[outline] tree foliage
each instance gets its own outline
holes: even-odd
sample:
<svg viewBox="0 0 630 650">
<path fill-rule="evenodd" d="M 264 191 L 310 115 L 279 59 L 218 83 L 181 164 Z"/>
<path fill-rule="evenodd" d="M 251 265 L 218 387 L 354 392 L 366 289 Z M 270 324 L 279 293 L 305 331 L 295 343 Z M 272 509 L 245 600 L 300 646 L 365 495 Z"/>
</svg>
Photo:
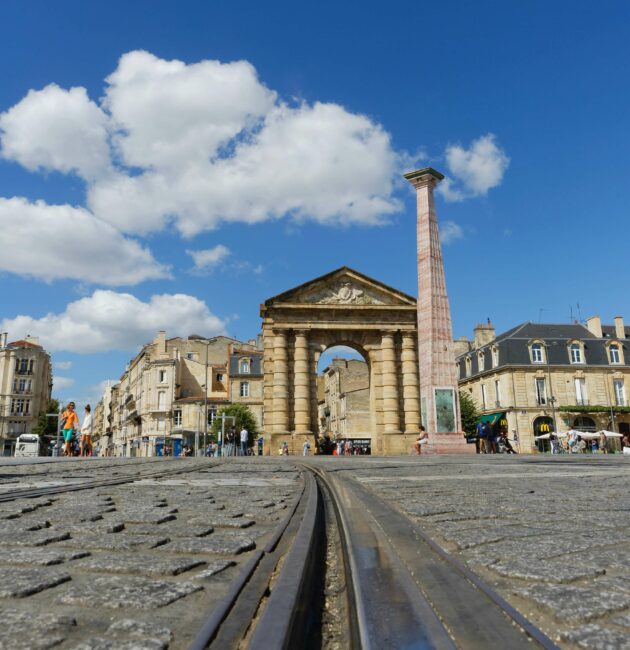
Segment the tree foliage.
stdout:
<svg viewBox="0 0 630 650">
<path fill-rule="evenodd" d="M 46 416 L 46 413 L 59 413 L 59 402 L 55 399 L 50 399 L 46 406 L 46 411 L 39 414 L 36 422 L 32 429 L 32 433 L 42 436 L 56 436 L 57 434 L 58 419 L 54 417 L 50 417 Z"/>
<path fill-rule="evenodd" d="M 258 434 L 258 429 L 255 417 L 250 409 L 247 405 L 235 403 L 220 408 L 214 421 L 212 427 L 212 433 L 215 439 L 218 439 L 218 435 L 221 430 L 222 423 L 220 416 L 223 414 L 234 417 L 237 421 L 233 424 L 226 420 L 225 430 L 227 431 L 230 427 L 234 426 L 237 433 L 237 442 L 239 441 L 238 434 L 243 427 L 249 432 L 249 445 L 253 444 L 253 440 Z"/>
<path fill-rule="evenodd" d="M 459 394 L 462 425 L 463 430 L 466 436 L 470 436 L 476 434 L 476 425 L 481 413 L 476 403 L 469 393 L 460 390 Z"/>
</svg>

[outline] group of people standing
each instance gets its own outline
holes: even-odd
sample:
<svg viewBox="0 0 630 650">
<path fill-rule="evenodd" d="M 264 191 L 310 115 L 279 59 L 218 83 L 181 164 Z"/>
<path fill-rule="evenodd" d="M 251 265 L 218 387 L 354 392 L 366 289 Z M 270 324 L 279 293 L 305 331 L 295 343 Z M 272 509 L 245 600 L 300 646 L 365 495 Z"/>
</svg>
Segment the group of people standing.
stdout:
<svg viewBox="0 0 630 650">
<path fill-rule="evenodd" d="M 488 422 L 478 422 L 476 430 L 476 435 L 475 439 L 476 453 L 495 454 L 499 453 L 516 454 L 518 453 L 512 445 L 508 435 L 507 429 L 503 428 L 497 431 Z M 518 445 L 517 431 L 513 431 L 514 443 Z"/>
<path fill-rule="evenodd" d="M 62 455 L 67 456 L 93 456 L 93 451 L 92 438 L 93 422 L 90 404 L 86 405 L 83 423 L 79 427 L 79 420 L 76 410 L 76 406 L 74 402 L 69 402 L 60 417 L 59 428 L 62 432 L 64 442 Z"/>
</svg>

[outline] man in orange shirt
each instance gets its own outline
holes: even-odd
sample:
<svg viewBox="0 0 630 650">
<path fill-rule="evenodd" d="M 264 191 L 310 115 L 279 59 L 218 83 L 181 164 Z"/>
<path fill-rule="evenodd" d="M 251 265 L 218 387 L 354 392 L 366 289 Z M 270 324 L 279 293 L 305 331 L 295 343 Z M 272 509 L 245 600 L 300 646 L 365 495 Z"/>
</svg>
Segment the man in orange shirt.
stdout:
<svg viewBox="0 0 630 650">
<path fill-rule="evenodd" d="M 75 411 L 75 402 L 70 402 L 67 406 L 61 417 L 64 442 L 64 456 L 73 456 L 72 442 L 75 428 L 76 430 L 79 425 L 78 417 Z"/>
</svg>

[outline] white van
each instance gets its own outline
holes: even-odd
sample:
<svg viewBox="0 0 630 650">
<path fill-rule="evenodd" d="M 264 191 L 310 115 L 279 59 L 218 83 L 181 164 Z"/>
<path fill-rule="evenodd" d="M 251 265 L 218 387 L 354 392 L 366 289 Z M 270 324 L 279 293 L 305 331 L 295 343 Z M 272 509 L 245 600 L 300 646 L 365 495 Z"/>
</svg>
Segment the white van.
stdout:
<svg viewBox="0 0 630 650">
<path fill-rule="evenodd" d="M 20 434 L 16 440 L 15 453 L 15 457 L 35 457 L 39 456 L 40 446 L 40 439 L 38 435 L 32 434 Z"/>
</svg>

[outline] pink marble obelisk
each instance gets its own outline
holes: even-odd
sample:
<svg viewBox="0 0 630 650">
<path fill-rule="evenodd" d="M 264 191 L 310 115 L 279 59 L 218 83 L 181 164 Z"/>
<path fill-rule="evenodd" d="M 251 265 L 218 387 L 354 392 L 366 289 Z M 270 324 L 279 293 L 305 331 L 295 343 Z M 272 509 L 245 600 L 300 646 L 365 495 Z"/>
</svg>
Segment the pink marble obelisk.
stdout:
<svg viewBox="0 0 630 650">
<path fill-rule="evenodd" d="M 434 187 L 445 177 L 432 168 L 425 168 L 404 175 L 406 179 L 415 187 L 417 195 L 417 231 L 418 287 L 417 317 L 418 333 L 419 371 L 422 423 L 429 435 L 429 443 L 426 447 L 427 452 L 448 453 L 468 453 L 475 447 L 467 444 L 461 430 L 457 377 L 453 344 L 450 310 L 446 287 L 434 198 Z"/>
</svg>

